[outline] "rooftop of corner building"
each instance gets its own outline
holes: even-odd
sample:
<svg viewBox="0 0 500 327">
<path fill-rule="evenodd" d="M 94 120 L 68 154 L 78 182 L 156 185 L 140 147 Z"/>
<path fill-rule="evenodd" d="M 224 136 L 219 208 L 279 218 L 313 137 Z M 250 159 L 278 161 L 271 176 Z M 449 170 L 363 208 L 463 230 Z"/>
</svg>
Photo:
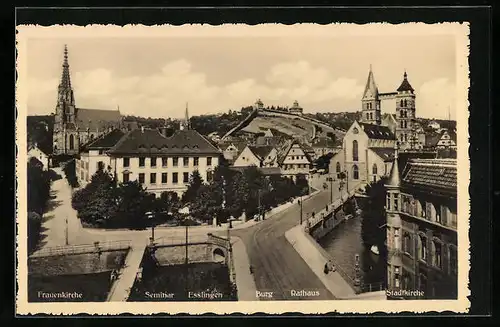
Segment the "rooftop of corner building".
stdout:
<svg viewBox="0 0 500 327">
<path fill-rule="evenodd" d="M 146 153 L 155 154 L 219 154 L 220 150 L 216 147 L 208 140 L 195 130 L 184 130 L 176 131 L 171 137 L 166 137 L 160 133 L 158 129 L 138 129 L 128 132 L 107 152 L 111 154 L 119 154 L 123 153 L 138 154 Z"/>
<path fill-rule="evenodd" d="M 410 159 L 407 163 L 402 176 L 403 176 L 402 181 L 408 185 L 423 187 L 429 189 L 445 189 L 456 192 L 457 184 L 457 178 L 456 159 Z"/>
</svg>

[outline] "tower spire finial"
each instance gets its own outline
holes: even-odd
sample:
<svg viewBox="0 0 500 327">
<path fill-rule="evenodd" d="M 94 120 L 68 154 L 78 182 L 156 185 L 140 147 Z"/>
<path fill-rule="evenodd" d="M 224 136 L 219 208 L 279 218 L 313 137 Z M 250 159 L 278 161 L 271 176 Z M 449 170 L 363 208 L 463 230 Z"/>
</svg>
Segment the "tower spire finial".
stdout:
<svg viewBox="0 0 500 327">
<path fill-rule="evenodd" d="M 62 73 L 60 86 L 64 88 L 71 88 L 70 74 L 69 72 L 68 53 L 68 49 L 66 43 L 64 46 L 64 56 L 63 63 L 62 67 L 63 67 Z"/>
</svg>

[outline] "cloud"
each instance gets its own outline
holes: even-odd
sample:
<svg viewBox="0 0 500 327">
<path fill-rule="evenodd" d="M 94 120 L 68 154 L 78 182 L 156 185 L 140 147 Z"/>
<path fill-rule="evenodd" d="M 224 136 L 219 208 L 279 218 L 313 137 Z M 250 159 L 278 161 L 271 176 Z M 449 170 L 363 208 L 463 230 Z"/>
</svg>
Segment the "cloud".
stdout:
<svg viewBox="0 0 500 327">
<path fill-rule="evenodd" d="M 75 73 L 72 78 L 77 106 L 92 108 L 114 109 L 119 105 L 122 113 L 155 117 L 182 117 L 185 105 L 188 101 L 190 114 L 217 113 L 252 105 L 258 97 L 267 105 L 291 105 L 294 100 L 298 100 L 304 107 L 318 105 L 334 109 L 337 101 L 347 101 L 360 98 L 363 87 L 356 79 L 335 76 L 324 67 L 313 67 L 308 61 L 284 62 L 271 66 L 261 82 L 251 77 L 233 81 L 225 85 L 212 85 L 208 83 L 206 74 L 193 70 L 192 64 L 183 58 L 165 64 L 154 73 L 144 77 L 134 76 L 120 76 L 107 69 L 101 68 Z M 44 81 L 32 79 L 29 86 L 31 92 L 29 101 L 32 105 L 40 107 L 42 103 L 53 111 L 57 89 L 57 80 Z M 40 83 L 44 87 L 37 87 Z"/>
<path fill-rule="evenodd" d="M 455 84 L 450 82 L 447 78 L 438 78 L 426 82 L 422 84 L 417 95 L 416 104 L 417 116 L 422 117 L 426 117 L 448 119 L 448 109 L 450 109 L 450 113 L 451 119 L 456 119 L 455 111 L 456 93 L 456 88 Z"/>
</svg>

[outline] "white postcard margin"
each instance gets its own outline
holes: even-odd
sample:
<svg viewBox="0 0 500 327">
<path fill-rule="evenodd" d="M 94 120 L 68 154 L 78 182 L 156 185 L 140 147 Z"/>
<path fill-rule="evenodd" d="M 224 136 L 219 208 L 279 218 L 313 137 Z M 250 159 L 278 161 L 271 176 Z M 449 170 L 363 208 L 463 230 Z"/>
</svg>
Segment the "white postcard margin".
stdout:
<svg viewBox="0 0 500 327">
<path fill-rule="evenodd" d="M 470 307 L 469 297 L 470 245 L 468 234 L 469 228 L 470 204 L 468 191 L 470 176 L 468 121 L 469 117 L 468 105 L 469 69 L 468 59 L 469 51 L 469 23 L 451 23 L 427 24 L 414 22 L 396 25 L 385 23 L 376 23 L 360 25 L 346 23 L 325 25 L 313 24 L 297 24 L 293 25 L 273 24 L 264 24 L 252 26 L 242 24 L 204 25 L 186 25 L 178 26 L 166 25 L 156 26 L 128 25 L 124 26 L 100 25 L 77 26 L 73 25 L 55 25 L 51 26 L 23 25 L 17 26 L 17 63 L 16 102 L 17 106 L 16 133 L 17 157 L 16 161 L 17 193 L 17 285 L 16 313 L 20 315 L 41 313 L 59 315 L 91 314 L 114 315 L 125 313 L 145 315 L 162 313 L 167 314 L 186 313 L 196 315 L 207 313 L 224 314 L 238 313 L 249 314 L 255 313 L 278 314 L 290 312 L 299 312 L 304 314 L 347 313 L 372 313 L 376 312 L 393 313 L 405 312 L 414 313 L 421 313 L 451 311 L 457 313 L 466 313 Z M 101 302 L 71 303 L 35 303 L 27 301 L 27 222 L 26 183 L 27 141 L 26 137 L 27 103 L 27 86 L 28 68 L 25 62 L 26 58 L 27 42 L 29 38 L 99 38 L 112 37 L 116 38 L 145 37 L 239 37 L 243 35 L 262 36 L 333 36 L 380 35 L 385 33 L 395 35 L 409 35 L 450 34 L 455 35 L 456 44 L 457 84 L 456 90 L 457 144 L 457 194 L 458 264 L 458 300 L 376 300 L 289 301 L 191 302 Z"/>
</svg>

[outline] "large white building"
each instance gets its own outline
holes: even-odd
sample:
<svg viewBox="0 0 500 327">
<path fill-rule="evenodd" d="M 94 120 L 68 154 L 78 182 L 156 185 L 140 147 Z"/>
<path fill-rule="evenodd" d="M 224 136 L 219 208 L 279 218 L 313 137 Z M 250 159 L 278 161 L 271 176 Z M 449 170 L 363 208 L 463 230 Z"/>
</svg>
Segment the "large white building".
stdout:
<svg viewBox="0 0 500 327">
<path fill-rule="evenodd" d="M 188 118 L 179 131 L 175 131 L 172 135 L 167 135 L 168 128 L 156 129 L 139 128 L 120 135 L 121 131 L 116 130 L 90 144 L 87 151 L 82 153 L 76 164 L 79 181 L 83 184 L 87 183 L 100 166 L 106 169 L 109 167 L 119 183 L 137 180 L 146 188 L 148 192 L 153 193 L 157 196 L 166 191 L 175 191 L 181 196 L 188 187 L 190 176 L 194 171 L 198 171 L 205 182 L 211 180 L 214 170 L 219 164 L 219 159 L 222 155 L 221 151 L 197 131 L 189 129 Z"/>
</svg>

